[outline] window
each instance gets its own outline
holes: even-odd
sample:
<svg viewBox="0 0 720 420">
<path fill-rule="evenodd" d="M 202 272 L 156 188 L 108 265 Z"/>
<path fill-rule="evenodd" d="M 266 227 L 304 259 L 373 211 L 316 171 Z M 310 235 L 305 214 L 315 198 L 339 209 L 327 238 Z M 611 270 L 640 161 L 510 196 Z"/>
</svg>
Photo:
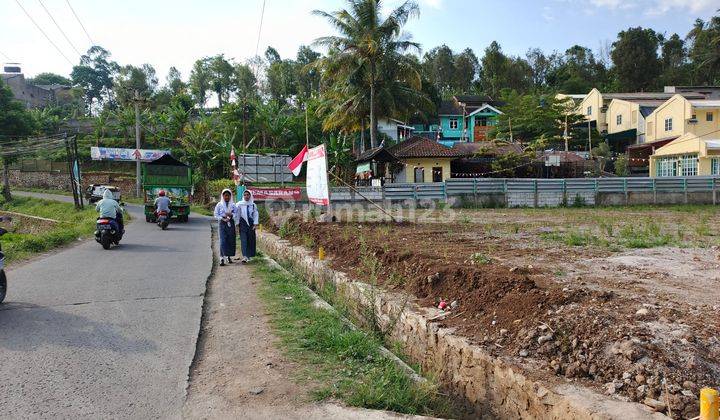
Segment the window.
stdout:
<svg viewBox="0 0 720 420">
<path fill-rule="evenodd" d="M 711 175 L 720 175 L 720 158 L 716 157 L 711 159 Z"/>
<path fill-rule="evenodd" d="M 665 157 L 657 159 L 656 164 L 656 176 L 661 177 L 671 177 L 677 175 L 677 157 Z"/>
<path fill-rule="evenodd" d="M 711 122 L 713 121 L 713 113 L 711 112 L 707 112 L 706 115 L 706 121 Z"/>
<path fill-rule="evenodd" d="M 698 155 L 684 155 L 680 157 L 680 171 L 682 176 L 697 176 L 698 166 Z"/>
<path fill-rule="evenodd" d="M 588 106 L 587 109 L 586 115 L 589 116 L 593 115 L 592 114 L 592 106 Z"/>
<path fill-rule="evenodd" d="M 435 182 L 442 182 L 443 180 L 443 168 L 441 167 L 433 167 L 432 170 L 432 181 Z"/>
<path fill-rule="evenodd" d="M 616 125 L 622 125 L 622 116 L 621 114 L 616 116 Z"/>
<path fill-rule="evenodd" d="M 673 127 L 673 119 L 671 118 L 666 118 L 665 121 L 665 131 L 672 131 Z"/>
<path fill-rule="evenodd" d="M 458 129 L 458 119 L 456 118 L 451 118 L 449 121 L 449 127 L 454 130 Z"/>
</svg>

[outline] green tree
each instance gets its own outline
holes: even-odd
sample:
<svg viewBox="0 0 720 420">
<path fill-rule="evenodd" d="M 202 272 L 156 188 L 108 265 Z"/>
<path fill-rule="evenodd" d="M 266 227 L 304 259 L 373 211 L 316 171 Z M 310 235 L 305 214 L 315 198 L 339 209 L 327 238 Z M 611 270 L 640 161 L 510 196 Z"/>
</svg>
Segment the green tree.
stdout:
<svg viewBox="0 0 720 420">
<path fill-rule="evenodd" d="M 579 45 L 575 45 L 566 50 L 562 56 L 557 58 L 557 64 L 551 67 L 546 76 L 548 86 L 563 93 L 587 93 L 594 87 L 603 88 L 607 82 L 608 72 L 606 67 L 602 61 L 598 60 L 590 49 Z"/>
<path fill-rule="evenodd" d="M 107 105 L 114 106 L 113 85 L 113 79 L 119 69 L 119 65 L 110 59 L 110 52 L 99 46 L 94 46 L 89 49 L 85 55 L 81 56 L 80 64 L 73 67 L 71 75 L 73 84 L 82 88 L 85 93 L 86 110 L 90 113 Z"/>
<path fill-rule="evenodd" d="M 21 138 L 29 135 L 33 133 L 35 129 L 35 122 L 31 114 L 27 111 L 22 103 L 14 99 L 14 95 L 8 86 L 0 79 L 0 145 L 6 145 L 11 142 L 16 142 Z M 9 166 L 13 160 L 13 155 L 2 153 L 3 173 L 3 183 L 2 194 L 7 201 L 12 199 L 9 182 Z"/>
<path fill-rule="evenodd" d="M 235 91 L 237 86 L 235 68 L 232 63 L 225 59 L 223 54 L 219 54 L 209 59 L 210 80 L 210 84 L 218 99 L 218 109 L 222 108 L 224 103 L 228 102 L 230 94 Z"/>
<path fill-rule="evenodd" d="M 466 93 L 470 92 L 472 85 L 476 78 L 480 70 L 480 64 L 478 58 L 470 48 L 466 48 L 463 52 L 455 56 L 454 65 L 454 86 L 458 93 Z"/>
<path fill-rule="evenodd" d="M 677 34 L 673 34 L 670 38 L 663 43 L 661 49 L 662 74 L 661 78 L 663 85 L 686 85 L 691 84 L 690 76 L 691 77 L 689 65 L 687 58 L 687 53 L 684 42 Z"/>
<path fill-rule="evenodd" d="M 713 16 L 707 23 L 701 19 L 696 20 L 694 27 L 687 36 L 692 45 L 689 51 L 689 56 L 694 69 L 694 84 L 715 85 L 720 84 L 720 14 Z"/>
<path fill-rule="evenodd" d="M 140 67 L 136 67 L 131 65 L 127 65 L 120 68 L 114 82 L 114 88 L 118 104 L 125 107 L 131 105 L 135 99 L 137 93 L 139 99 L 148 100 L 152 97 L 156 90 L 158 82 L 155 69 L 150 64 L 144 64 Z"/>
<path fill-rule="evenodd" d="M 196 60 L 190 74 L 189 83 L 190 91 L 199 107 L 204 107 L 207 101 L 207 94 L 211 89 L 211 82 L 212 76 L 209 67 L 209 62 L 207 58 Z"/>
<path fill-rule="evenodd" d="M 507 82 L 506 78 L 510 61 L 507 56 L 503 53 L 499 44 L 494 40 L 485 50 L 484 55 L 481 60 L 482 71 L 481 76 L 481 85 L 483 91 L 492 97 L 498 97 L 502 88 L 507 88 Z"/>
<path fill-rule="evenodd" d="M 56 85 L 71 86 L 73 82 L 68 78 L 64 76 L 53 73 L 48 72 L 38 73 L 35 77 L 27 79 L 29 83 L 36 85 Z"/>
<path fill-rule="evenodd" d="M 618 38 L 612 45 L 611 55 L 620 90 L 633 92 L 638 91 L 645 91 L 657 88 L 657 79 L 661 71 L 661 64 L 658 55 L 658 49 L 664 37 L 651 29 L 645 29 L 640 26 L 622 31 L 618 34 Z"/>
<path fill-rule="evenodd" d="M 247 102 L 256 100 L 258 96 L 258 90 L 257 79 L 248 65 L 242 64 L 235 65 L 235 69 L 237 84 L 237 96 L 240 101 Z"/>
<path fill-rule="evenodd" d="M 456 92 L 456 79 L 455 57 L 453 52 L 446 44 L 432 49 L 424 54 L 422 64 L 422 69 L 425 75 L 440 93 L 444 97 L 450 97 L 455 94 L 465 92 Z"/>
<path fill-rule="evenodd" d="M 500 98 L 506 104 L 500 108 L 503 112 L 494 131 L 494 136 L 499 139 L 509 140 L 511 129 L 513 140 L 531 144 L 541 139 L 560 145 L 564 144 L 563 137 L 567 123 L 567 127 L 571 127 L 583 120 L 583 117 L 569 112 L 567 101 L 557 100 L 554 95 L 524 94 L 506 90 Z M 568 133 L 580 137 L 579 133 L 574 133 Z"/>
<path fill-rule="evenodd" d="M 183 82 L 180 71 L 176 67 L 172 66 L 168 71 L 166 78 L 166 86 L 174 96 L 175 95 L 186 92 L 187 85 Z"/>
<path fill-rule="evenodd" d="M 414 1 L 408 0 L 393 10 L 384 19 L 381 15 L 382 0 L 347 0 L 348 8 L 331 13 L 317 10 L 312 13 L 323 17 L 338 31 L 338 35 L 322 37 L 316 40 L 317 44 L 336 50 L 337 54 L 329 55 L 323 60 L 336 60 L 338 69 L 345 75 L 354 78 L 354 83 L 369 90 L 370 139 L 372 147 L 377 147 L 377 115 L 376 91 L 382 76 L 378 67 L 391 56 L 397 58 L 402 57 L 403 53 L 411 49 L 419 49 L 419 45 L 409 40 L 410 36 L 402 31 L 409 18 L 419 15 L 419 7 Z"/>
<path fill-rule="evenodd" d="M 297 73 L 297 89 L 301 102 L 306 102 L 310 97 L 319 95 L 320 85 L 320 75 L 317 69 L 313 64 L 321 58 L 321 54 L 311 49 L 310 47 L 303 45 L 299 47 L 296 59 Z"/>
</svg>

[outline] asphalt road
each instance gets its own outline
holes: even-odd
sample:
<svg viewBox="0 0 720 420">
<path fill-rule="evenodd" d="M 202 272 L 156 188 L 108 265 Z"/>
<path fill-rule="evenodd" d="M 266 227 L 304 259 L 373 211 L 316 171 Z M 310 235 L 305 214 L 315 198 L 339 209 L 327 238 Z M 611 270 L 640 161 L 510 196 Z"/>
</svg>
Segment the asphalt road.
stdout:
<svg viewBox="0 0 720 420">
<path fill-rule="evenodd" d="M 128 205 L 127 209 L 135 220 L 126 226 L 126 234 L 120 246 L 107 251 L 91 240 L 8 270 L 8 297 L 0 307 L 0 418 L 180 418 L 184 400 L 189 368 L 193 358 L 200 324 L 205 283 L 211 271 L 212 262 L 210 225 L 208 219 L 193 215 L 187 224 L 171 224 L 167 231 L 161 231 L 156 225 L 145 223 L 140 207 Z"/>
</svg>

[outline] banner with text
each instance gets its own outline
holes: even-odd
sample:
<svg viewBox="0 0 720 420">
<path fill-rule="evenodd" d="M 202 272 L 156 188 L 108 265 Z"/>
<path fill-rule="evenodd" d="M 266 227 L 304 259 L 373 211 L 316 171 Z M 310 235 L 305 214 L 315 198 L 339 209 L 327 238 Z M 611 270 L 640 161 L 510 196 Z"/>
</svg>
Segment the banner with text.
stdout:
<svg viewBox="0 0 720 420">
<path fill-rule="evenodd" d="M 130 149 L 124 148 L 91 147 L 91 159 L 94 160 L 129 161 L 135 161 L 139 160 L 145 162 L 149 162 L 157 159 L 167 154 L 171 154 L 169 150 Z"/>
<path fill-rule="evenodd" d="M 254 200 L 260 200 L 258 201 L 269 200 L 299 201 L 301 197 L 301 188 L 293 187 L 295 188 L 266 188 L 248 187 L 248 190 L 251 191 Z"/>
<path fill-rule="evenodd" d="M 327 163 L 325 145 L 323 144 L 308 151 L 307 163 L 306 186 L 308 198 L 311 203 L 322 205 L 329 205 L 329 193 L 327 167 Z"/>
</svg>

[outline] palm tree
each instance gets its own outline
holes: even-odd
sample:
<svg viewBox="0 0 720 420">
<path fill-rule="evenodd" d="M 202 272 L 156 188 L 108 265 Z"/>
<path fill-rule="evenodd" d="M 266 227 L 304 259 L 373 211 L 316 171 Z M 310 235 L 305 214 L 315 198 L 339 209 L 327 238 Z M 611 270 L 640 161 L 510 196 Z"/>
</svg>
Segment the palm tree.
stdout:
<svg viewBox="0 0 720 420">
<path fill-rule="evenodd" d="M 377 146 L 376 95 L 381 75 L 379 67 L 383 60 L 390 56 L 399 56 L 411 49 L 419 49 L 419 44 L 410 41 L 410 36 L 401 30 L 410 18 L 419 15 L 419 7 L 415 1 L 408 0 L 395 9 L 383 20 L 381 13 L 382 0 L 347 0 L 348 8 L 330 13 L 318 10 L 312 12 L 327 19 L 338 31 L 338 35 L 322 37 L 314 41 L 318 45 L 328 47 L 333 53 L 322 59 L 325 66 L 337 68 L 351 83 L 356 83 L 359 89 L 355 91 L 356 95 L 364 96 L 363 89 L 369 88 L 370 139 L 372 148 Z M 351 108 L 358 110 L 363 110 L 362 101 L 357 101 Z M 340 88 L 335 94 L 339 93 L 345 88 Z"/>
</svg>

